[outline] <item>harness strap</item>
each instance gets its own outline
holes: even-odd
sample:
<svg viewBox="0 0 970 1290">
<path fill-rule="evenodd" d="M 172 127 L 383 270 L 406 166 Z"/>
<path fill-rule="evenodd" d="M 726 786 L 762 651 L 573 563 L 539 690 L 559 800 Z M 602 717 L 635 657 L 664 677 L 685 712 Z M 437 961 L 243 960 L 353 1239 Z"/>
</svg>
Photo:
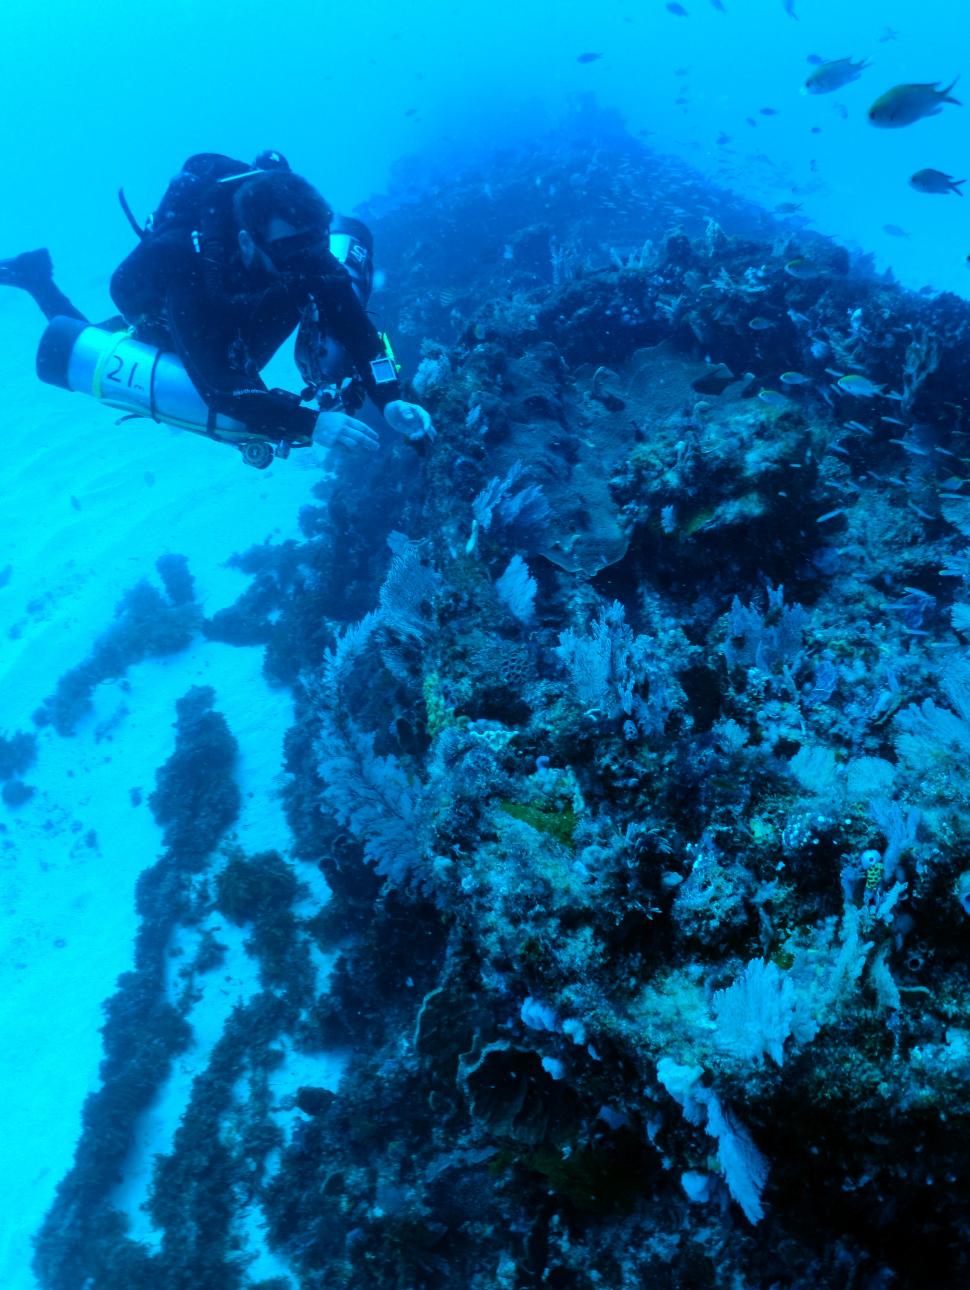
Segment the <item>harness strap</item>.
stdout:
<svg viewBox="0 0 970 1290">
<path fill-rule="evenodd" d="M 156 422 L 158 422 L 156 399 L 155 394 L 155 380 L 157 368 L 163 352 L 160 348 L 156 348 L 149 377 L 149 395 L 150 407 L 149 407 L 151 418 Z"/>
</svg>

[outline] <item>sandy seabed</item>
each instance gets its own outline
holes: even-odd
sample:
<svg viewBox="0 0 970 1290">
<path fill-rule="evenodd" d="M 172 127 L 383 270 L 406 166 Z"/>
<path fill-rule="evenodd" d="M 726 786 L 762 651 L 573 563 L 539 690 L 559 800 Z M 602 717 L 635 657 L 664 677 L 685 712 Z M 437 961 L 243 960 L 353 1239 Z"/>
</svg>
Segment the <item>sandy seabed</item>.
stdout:
<svg viewBox="0 0 970 1290">
<path fill-rule="evenodd" d="M 38 758 L 24 777 L 37 791 L 20 808 L 0 807 L 0 1011 L 3 1020 L 0 1077 L 0 1284 L 7 1290 L 35 1290 L 30 1242 L 72 1161 L 84 1098 L 98 1086 L 103 1002 L 131 964 L 135 933 L 134 888 L 139 873 L 157 859 L 162 837 L 147 805 L 156 770 L 174 749 L 175 702 L 194 684 L 212 685 L 221 711 L 240 746 L 238 774 L 245 805 L 236 833 L 246 850 L 274 847 L 286 854 L 287 831 L 278 799 L 283 734 L 293 715 L 288 692 L 270 689 L 261 677 L 262 649 L 237 648 L 200 639 L 182 654 L 134 666 L 124 681 L 105 682 L 95 693 L 95 712 L 67 739 L 47 728 L 38 732 Z M 154 561 L 167 552 L 186 555 L 201 605 L 207 616 L 235 600 L 247 583 L 225 560 L 256 543 L 298 537 L 297 514 L 309 496 L 320 467 L 304 452 L 261 473 L 243 465 L 234 450 L 145 420 L 115 424 L 118 414 L 84 397 L 43 386 L 33 377 L 34 353 L 43 323 L 31 302 L 6 292 L 0 303 L 0 412 L 2 420 L 0 571 L 10 570 L 0 593 L 0 734 L 35 730 L 31 715 L 110 623 L 120 596 L 143 576 L 158 582 Z"/>
</svg>

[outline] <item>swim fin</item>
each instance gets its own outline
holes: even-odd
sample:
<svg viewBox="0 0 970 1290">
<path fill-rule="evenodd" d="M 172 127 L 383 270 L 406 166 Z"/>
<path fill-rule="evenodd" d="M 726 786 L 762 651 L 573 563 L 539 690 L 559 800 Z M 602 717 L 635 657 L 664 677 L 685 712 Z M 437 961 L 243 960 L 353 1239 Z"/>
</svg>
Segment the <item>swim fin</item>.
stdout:
<svg viewBox="0 0 970 1290">
<path fill-rule="evenodd" d="M 53 273 L 51 257 L 49 252 L 45 247 L 34 251 L 26 252 L 6 260 L 0 260 L 0 284 L 14 286 L 29 289 L 50 281 Z"/>
</svg>

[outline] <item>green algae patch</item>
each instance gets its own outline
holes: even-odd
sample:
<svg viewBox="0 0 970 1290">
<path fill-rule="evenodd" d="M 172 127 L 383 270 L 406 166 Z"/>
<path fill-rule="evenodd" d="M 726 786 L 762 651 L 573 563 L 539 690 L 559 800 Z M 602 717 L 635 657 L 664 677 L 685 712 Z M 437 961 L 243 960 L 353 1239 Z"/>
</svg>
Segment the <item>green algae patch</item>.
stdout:
<svg viewBox="0 0 970 1290">
<path fill-rule="evenodd" d="M 574 843 L 574 832 L 577 818 L 574 810 L 568 807 L 555 811 L 543 809 L 535 806 L 503 800 L 498 804 L 504 812 L 539 832 L 549 835 L 563 846 L 571 848 Z"/>
<path fill-rule="evenodd" d="M 426 719 L 429 737 L 433 740 L 445 729 L 457 723 L 454 710 L 446 701 L 440 675 L 436 670 L 430 672 L 425 676 L 422 688 L 426 711 Z"/>
</svg>

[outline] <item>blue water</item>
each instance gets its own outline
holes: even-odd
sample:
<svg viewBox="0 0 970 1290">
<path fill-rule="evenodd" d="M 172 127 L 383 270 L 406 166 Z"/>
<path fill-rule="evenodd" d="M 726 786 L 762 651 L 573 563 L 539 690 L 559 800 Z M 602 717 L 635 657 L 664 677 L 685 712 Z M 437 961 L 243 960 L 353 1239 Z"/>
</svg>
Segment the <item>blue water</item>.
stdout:
<svg viewBox="0 0 970 1290">
<path fill-rule="evenodd" d="M 0 83 L 8 130 L 4 160 L 8 198 L 0 211 L 0 246 L 19 247 L 42 239 L 93 309 L 102 273 L 128 249 L 130 238 L 113 196 L 123 184 L 136 210 L 151 210 L 165 181 L 191 152 L 208 149 L 246 157 L 263 147 L 278 147 L 341 209 L 381 190 L 401 158 L 461 159 L 537 133 L 558 118 L 576 93 L 592 90 L 603 107 L 615 107 L 658 148 L 678 152 L 712 175 L 726 165 L 743 192 L 768 204 L 797 200 L 818 227 L 870 252 L 909 283 L 965 291 L 968 244 L 961 201 L 915 194 L 906 183 L 913 172 L 929 165 L 962 179 L 966 114 L 956 107 L 903 131 L 871 129 L 865 111 L 878 95 L 898 82 L 948 82 L 961 73 L 970 36 L 959 0 L 935 0 L 930 12 L 905 0 L 845 5 L 832 0 L 795 0 L 796 21 L 775 0 L 725 0 L 725 14 L 705 0 L 690 0 L 687 18 L 670 14 L 660 0 L 582 5 L 498 4 L 484 8 L 375 0 L 365 12 L 295 3 L 277 11 L 252 2 L 160 5 L 45 6 L 41 20 L 34 5 L 15 0 L 5 7 Z M 811 57 L 870 59 L 873 64 L 858 81 L 829 96 L 800 97 Z M 906 230 L 908 242 L 883 233 L 886 223 Z M 603 54 L 595 63 L 576 62 L 586 52 Z M 715 141 L 723 131 L 732 141 L 719 149 Z"/>
<path fill-rule="evenodd" d="M 0 1290 L 538 1290 L 538 1286 L 944 1287 L 967 1284 L 968 1188 L 956 1147 L 967 1130 L 967 753 L 970 748 L 964 410 L 970 239 L 966 197 L 915 192 L 908 179 L 927 166 L 970 181 L 966 106 L 890 131 L 869 124 L 868 108 L 892 86 L 970 77 L 970 18 L 959 0 L 706 0 L 480 5 L 374 0 L 366 6 L 173 0 L 164 6 L 7 2 L 0 27 L 1 257 L 46 245 L 60 286 L 91 319 L 110 315 L 109 277 L 135 243 L 116 193 L 144 220 L 190 154 L 280 152 L 342 213 L 365 207 L 379 232 L 374 306 L 438 425 L 437 446 L 413 454 L 367 409 L 382 443 L 372 466 L 299 451 L 260 474 L 205 437 L 135 421 L 33 379 L 40 316 L 26 296 L 0 288 L 0 735 L 36 738 L 35 759 L 1 777 L 28 786 L 0 807 Z M 37 715 L 63 679 L 102 649 L 88 709 L 59 725 Z M 740 250 L 711 231 L 691 273 L 663 248 L 677 224 L 701 243 L 708 218 L 756 240 Z M 800 92 L 818 59 L 870 60 L 859 79 L 828 95 Z M 953 385 L 902 369 L 933 349 L 928 310 L 940 291 L 955 295 L 933 317 Z M 723 400 L 697 384 L 720 362 L 750 380 Z M 157 562 L 175 554 L 195 580 L 185 609 Z M 301 386 L 285 346 L 271 364 L 271 385 Z M 127 596 L 142 578 L 154 588 L 147 629 Z M 807 286 L 782 267 L 796 253 L 818 266 Z M 881 388 L 858 395 L 835 383 L 851 374 Z M 756 294 L 731 294 L 748 271 Z"/>
</svg>

